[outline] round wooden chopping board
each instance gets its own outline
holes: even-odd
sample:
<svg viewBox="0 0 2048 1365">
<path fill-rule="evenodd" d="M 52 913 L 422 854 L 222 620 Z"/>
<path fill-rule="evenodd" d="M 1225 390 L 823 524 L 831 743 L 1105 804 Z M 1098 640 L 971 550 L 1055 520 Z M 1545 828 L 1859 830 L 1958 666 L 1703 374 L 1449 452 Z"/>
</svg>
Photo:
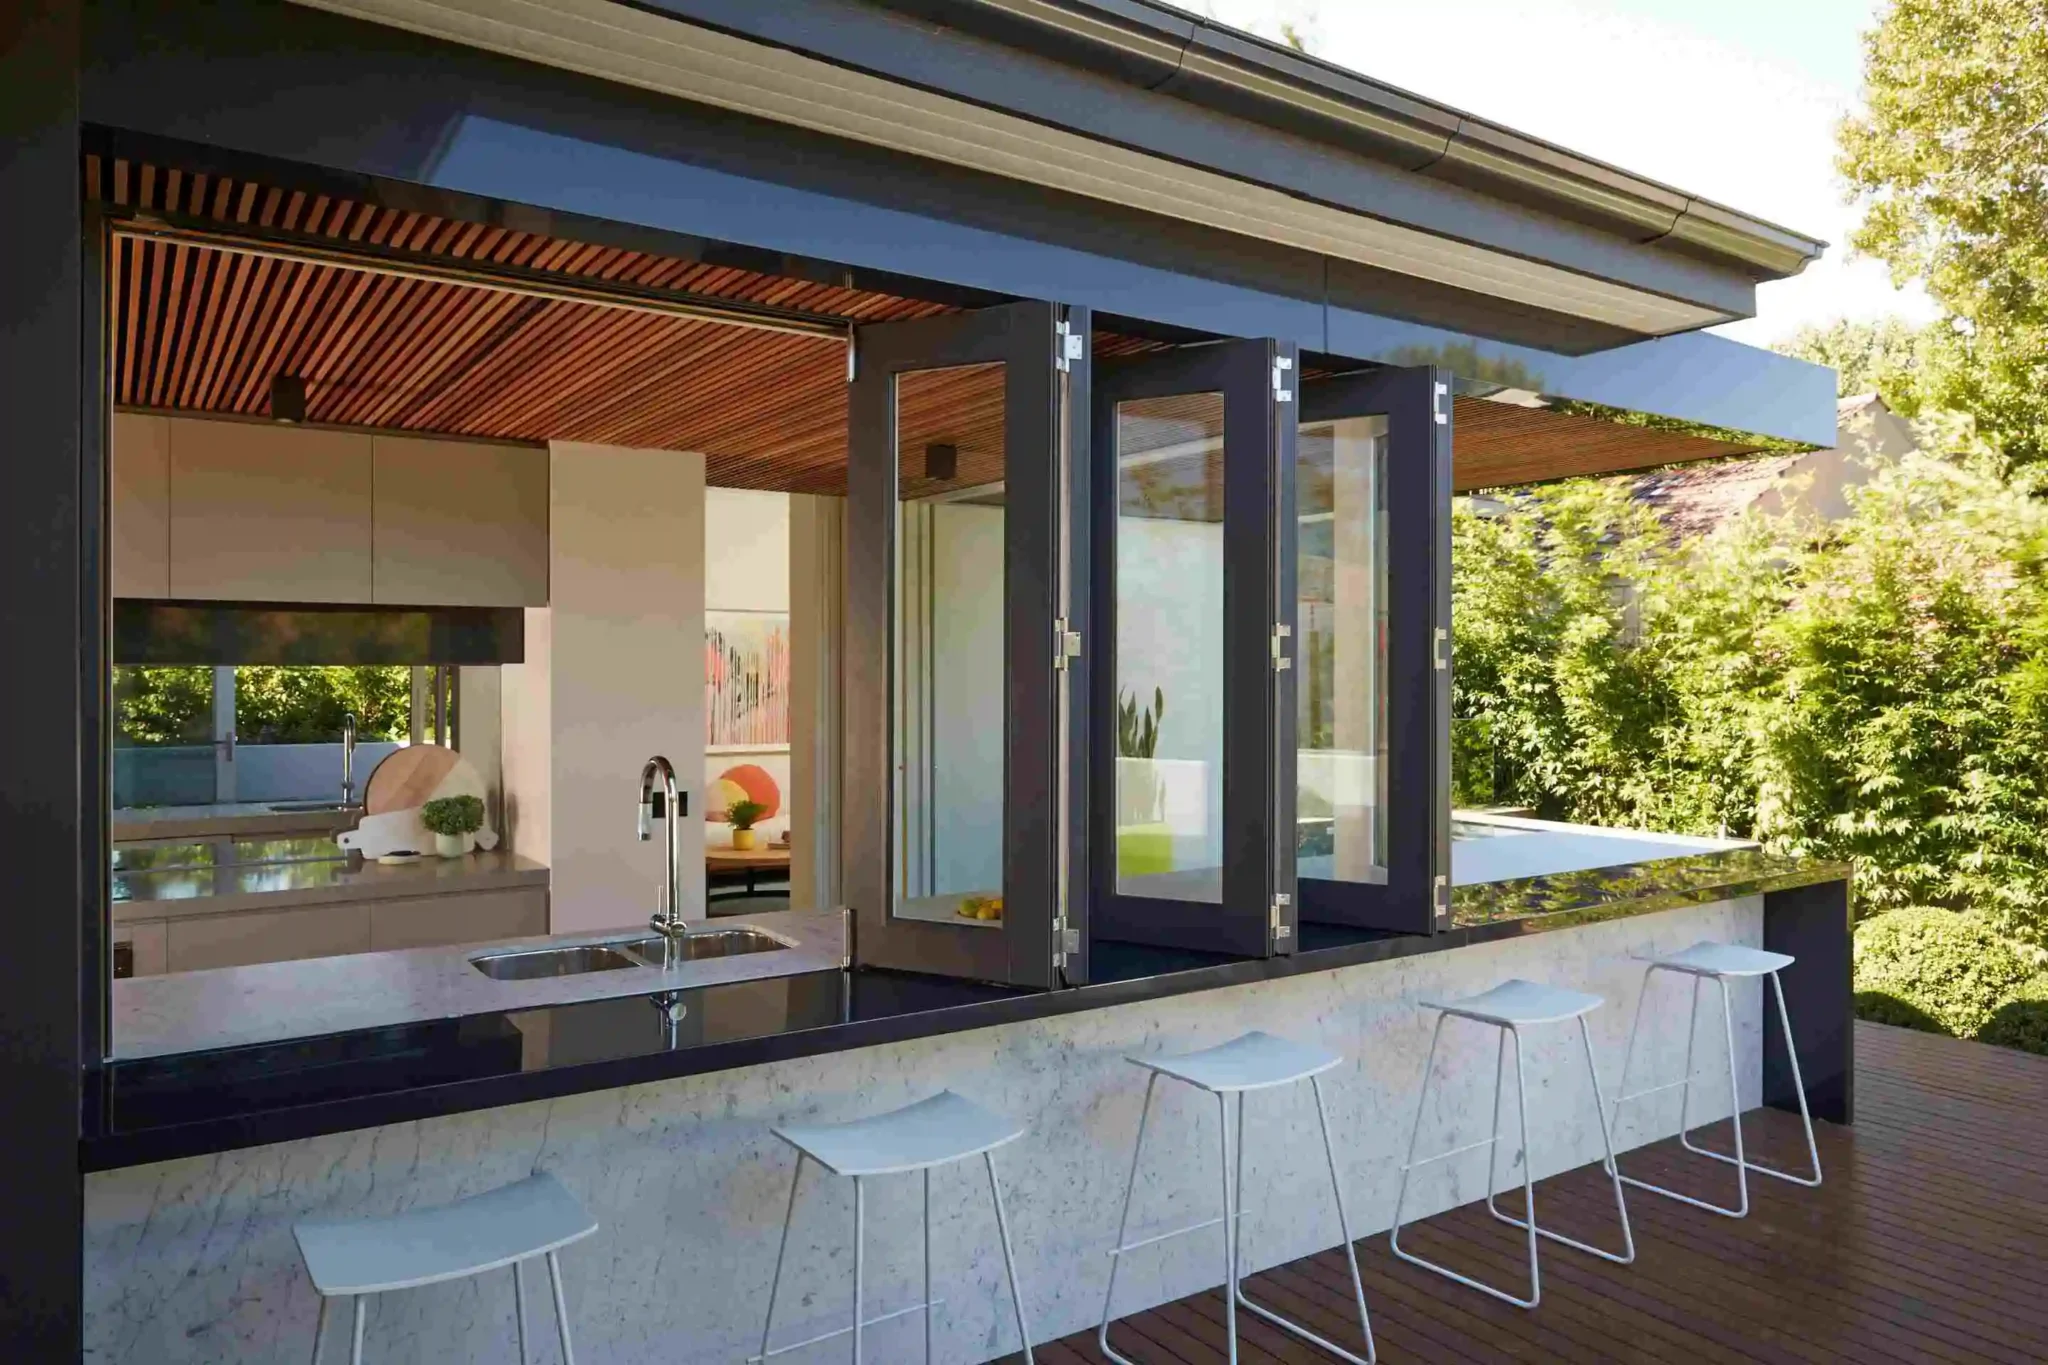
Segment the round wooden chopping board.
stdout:
<svg viewBox="0 0 2048 1365">
<path fill-rule="evenodd" d="M 452 771 L 462 760 L 457 751 L 430 744 L 416 744 L 396 750 L 381 761 L 373 771 L 365 788 L 364 810 L 369 816 L 419 807 L 432 798 Z"/>
</svg>

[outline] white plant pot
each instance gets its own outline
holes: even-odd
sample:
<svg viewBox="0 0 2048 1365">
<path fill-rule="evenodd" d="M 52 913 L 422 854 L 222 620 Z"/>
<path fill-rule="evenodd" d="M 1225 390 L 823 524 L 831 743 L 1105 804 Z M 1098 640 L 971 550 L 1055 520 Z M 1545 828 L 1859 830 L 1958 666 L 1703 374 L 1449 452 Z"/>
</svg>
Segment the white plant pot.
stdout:
<svg viewBox="0 0 2048 1365">
<path fill-rule="evenodd" d="M 438 834 L 434 835 L 436 853 L 443 858 L 454 858 L 464 856 L 468 850 L 469 836 L 464 834 Z"/>
</svg>

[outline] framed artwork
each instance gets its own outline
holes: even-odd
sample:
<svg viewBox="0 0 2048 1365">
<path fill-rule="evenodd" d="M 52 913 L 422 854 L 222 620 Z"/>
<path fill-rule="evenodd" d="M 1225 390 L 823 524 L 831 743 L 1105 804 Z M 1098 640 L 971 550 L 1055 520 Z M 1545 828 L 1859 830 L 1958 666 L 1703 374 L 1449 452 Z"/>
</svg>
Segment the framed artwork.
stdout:
<svg viewBox="0 0 2048 1365">
<path fill-rule="evenodd" d="M 790 741 L 789 706 L 790 675 L 789 620 L 786 612 L 705 611 L 706 752 L 715 753 L 786 750 Z"/>
</svg>

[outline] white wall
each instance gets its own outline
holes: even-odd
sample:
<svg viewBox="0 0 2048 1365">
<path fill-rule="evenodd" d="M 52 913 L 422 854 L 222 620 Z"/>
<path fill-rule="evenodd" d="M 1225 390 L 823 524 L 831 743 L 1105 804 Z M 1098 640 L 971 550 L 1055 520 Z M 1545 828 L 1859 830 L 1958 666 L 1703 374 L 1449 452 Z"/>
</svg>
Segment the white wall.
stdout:
<svg viewBox="0 0 2048 1365">
<path fill-rule="evenodd" d="M 639 772 L 646 757 L 661 752 L 673 762 L 693 814 L 682 823 L 680 897 L 686 917 L 703 917 L 701 790 L 703 769 L 704 464 L 702 455 L 556 442 L 551 446 L 551 605 L 529 613 L 526 663 L 505 669 L 504 737 L 507 795 L 516 849 L 550 863 L 553 932 L 640 925 L 653 911 L 665 859 L 665 830 L 645 844 L 633 836 Z"/>
</svg>

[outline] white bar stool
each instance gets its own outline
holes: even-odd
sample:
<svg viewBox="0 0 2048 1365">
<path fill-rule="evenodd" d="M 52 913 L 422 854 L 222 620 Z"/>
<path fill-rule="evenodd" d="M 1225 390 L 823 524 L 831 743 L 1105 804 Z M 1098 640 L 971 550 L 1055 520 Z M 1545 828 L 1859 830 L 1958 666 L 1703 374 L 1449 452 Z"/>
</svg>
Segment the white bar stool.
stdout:
<svg viewBox="0 0 2048 1365">
<path fill-rule="evenodd" d="M 930 1193 L 932 1168 L 979 1155 L 984 1159 L 1008 1279 L 1026 1362 L 1034 1360 L 1003 1202 L 992 1157 L 993 1151 L 1022 1135 L 1025 1129 L 949 1090 L 892 1112 L 840 1124 L 792 1125 L 771 1130 L 798 1151 L 763 1331 L 761 1351 L 747 1360 L 761 1362 L 851 1332 L 854 1365 L 863 1361 L 863 1328 L 923 1310 L 925 1360 L 931 1360 L 932 1310 L 939 1301 L 931 1297 Z M 770 1350 L 770 1330 L 805 1158 L 854 1181 L 854 1305 L 851 1325 Z M 923 1301 L 873 1318 L 863 1318 L 865 1182 L 869 1177 L 919 1171 L 923 1177 Z"/>
<path fill-rule="evenodd" d="M 1397 1257 L 1523 1309 L 1533 1309 L 1541 1301 L 1538 1236 L 1619 1264 L 1632 1264 L 1636 1254 L 1585 1015 L 1603 1005 L 1599 996 L 1512 978 L 1477 996 L 1445 1002 L 1422 1001 L 1422 1007 L 1440 1011 L 1431 1044 L 1390 1235 L 1391 1248 Z M 1622 1253 L 1611 1252 L 1539 1226 L 1536 1221 L 1521 1028 L 1570 1021 L 1578 1022 L 1606 1155 L 1602 1166 L 1612 1181 L 1624 1244 Z M 1489 1150 L 1487 1208 L 1494 1218 L 1527 1231 L 1530 1294 L 1525 1299 L 1406 1251 L 1399 1244 L 1402 1211 L 1412 1170 L 1480 1148 Z M 1415 1155 L 1438 1046 L 1445 1021 L 1455 1015 L 1499 1029 L 1491 1137 L 1418 1160 Z M 1519 1219 L 1500 1211 L 1496 1204 L 1495 1175 L 1507 1042 L 1514 1038 L 1526 1219 Z"/>
<path fill-rule="evenodd" d="M 366 1296 L 477 1275 L 509 1265 L 513 1268 L 515 1317 L 521 1362 L 527 1361 L 527 1329 L 523 1271 L 525 1261 L 544 1255 L 549 1272 L 560 1346 L 565 1365 L 574 1361 L 557 1251 L 597 1231 L 597 1221 L 550 1174 L 542 1174 L 443 1206 L 410 1210 L 386 1217 L 346 1220 L 306 1220 L 293 1228 L 307 1271 L 321 1297 L 312 1361 L 318 1365 L 330 1306 L 336 1296 L 354 1297 L 352 1365 L 363 1362 Z"/>
<path fill-rule="evenodd" d="M 1735 1208 L 1726 1207 L 1626 1175 L 1620 1177 L 1626 1183 L 1723 1216 L 1745 1218 L 1750 1206 L 1747 1174 L 1753 1171 L 1809 1188 L 1822 1184 L 1821 1166 L 1779 974 L 1797 960 L 1792 956 L 1744 946 L 1704 941 L 1678 953 L 1649 960 L 1625 1056 L 1613 1113 L 1618 1126 L 1621 1104 L 1674 1088 L 1683 1088 L 1680 1140 L 1686 1150 L 1737 1167 L 1739 1200 Z M 1799 1176 L 1745 1158 L 1728 980 L 1768 975 L 1775 995 L 1813 1171 L 1812 1177 Z M 1700 984 L 1710 978 L 1720 987 L 1730 1079 L 1734 1152 L 1732 1156 L 1697 1145 L 1690 1138 L 1690 1103 Z M 1684 1078 L 1631 1093 L 1625 1088 L 1651 979 L 1661 970 L 1692 978 L 1691 1003 Z"/>
<path fill-rule="evenodd" d="M 1319 1076 L 1344 1060 L 1336 1053 L 1255 1031 L 1215 1047 L 1179 1056 L 1130 1057 L 1126 1059 L 1150 1072 L 1134 1149 L 1098 1338 L 1099 1349 L 1112 1361 L 1132 1365 L 1108 1344 L 1116 1272 L 1125 1253 L 1215 1225 L 1225 1224 L 1226 1318 L 1229 1362 L 1238 1360 L 1236 1308 L 1242 1306 L 1279 1327 L 1355 1365 L 1373 1365 L 1376 1351 L 1333 1152 Z M 1367 1351 L 1363 1359 L 1248 1298 L 1240 1284 L 1241 1253 L 1244 1093 L 1308 1079 L 1313 1090 L 1340 1227 Z M 1221 1136 L 1223 1215 L 1127 1244 L 1125 1238 L 1152 1098 L 1161 1075 L 1185 1082 L 1217 1097 Z M 1227 1096 L 1238 1095 L 1236 1153 L 1234 1173 Z"/>
</svg>

